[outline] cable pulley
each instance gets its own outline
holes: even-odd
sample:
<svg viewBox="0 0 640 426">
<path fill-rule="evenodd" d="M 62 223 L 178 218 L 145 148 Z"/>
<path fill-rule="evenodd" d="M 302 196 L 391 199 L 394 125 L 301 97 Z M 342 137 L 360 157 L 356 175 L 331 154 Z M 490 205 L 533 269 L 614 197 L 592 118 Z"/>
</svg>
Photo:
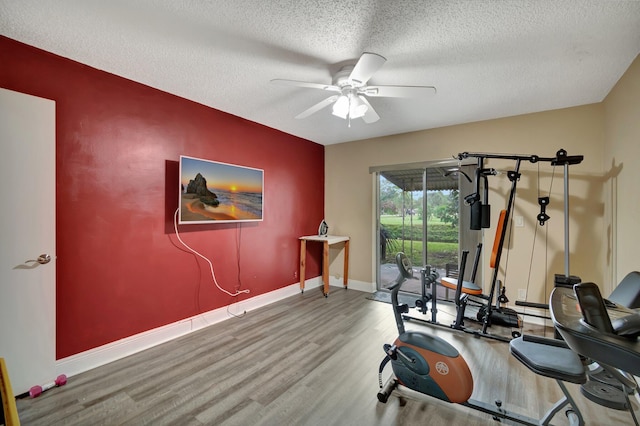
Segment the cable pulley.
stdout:
<svg viewBox="0 0 640 426">
<path fill-rule="evenodd" d="M 539 214 L 537 215 L 537 219 L 540 225 L 540 226 L 544 226 L 546 222 L 550 219 L 550 216 L 546 214 L 546 207 L 549 203 L 551 199 L 547 196 L 545 197 L 539 197 L 538 200 L 538 205 L 539 203 L 541 209 Z"/>
</svg>

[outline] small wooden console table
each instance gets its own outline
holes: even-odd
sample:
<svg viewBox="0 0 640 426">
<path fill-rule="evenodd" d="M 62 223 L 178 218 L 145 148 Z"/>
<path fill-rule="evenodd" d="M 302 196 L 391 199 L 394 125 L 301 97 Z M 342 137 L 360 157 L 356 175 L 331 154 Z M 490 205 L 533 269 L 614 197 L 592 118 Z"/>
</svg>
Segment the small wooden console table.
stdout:
<svg viewBox="0 0 640 426">
<path fill-rule="evenodd" d="M 349 245 L 350 239 L 348 236 L 335 236 L 331 235 L 323 236 L 313 235 L 300 237 L 300 284 L 301 292 L 304 292 L 306 260 L 306 245 L 307 241 L 323 242 L 322 276 L 323 278 L 323 293 L 326 298 L 329 292 L 329 247 L 332 245 L 344 242 L 344 267 L 343 282 L 345 289 L 347 288 L 348 278 Z"/>
</svg>

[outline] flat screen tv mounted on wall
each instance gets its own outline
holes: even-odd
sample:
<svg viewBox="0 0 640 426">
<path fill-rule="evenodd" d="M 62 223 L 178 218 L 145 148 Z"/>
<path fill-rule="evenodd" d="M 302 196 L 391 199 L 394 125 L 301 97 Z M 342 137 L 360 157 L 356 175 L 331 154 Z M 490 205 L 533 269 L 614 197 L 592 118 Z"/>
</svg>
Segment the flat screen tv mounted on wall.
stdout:
<svg viewBox="0 0 640 426">
<path fill-rule="evenodd" d="M 263 221 L 263 213 L 264 170 L 186 156 L 180 156 L 179 169 L 180 182 L 179 201 L 179 224 L 202 224 Z"/>
</svg>

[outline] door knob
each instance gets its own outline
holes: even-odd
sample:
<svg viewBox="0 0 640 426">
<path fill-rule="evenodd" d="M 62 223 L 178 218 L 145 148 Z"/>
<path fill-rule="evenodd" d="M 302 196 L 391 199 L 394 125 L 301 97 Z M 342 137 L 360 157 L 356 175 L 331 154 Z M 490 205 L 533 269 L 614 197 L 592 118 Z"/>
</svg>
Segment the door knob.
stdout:
<svg viewBox="0 0 640 426">
<path fill-rule="evenodd" d="M 33 260 L 28 260 L 24 263 L 35 262 L 36 262 L 40 264 L 46 264 L 50 262 L 51 260 L 51 256 L 47 254 L 41 254 L 37 259 Z"/>
</svg>

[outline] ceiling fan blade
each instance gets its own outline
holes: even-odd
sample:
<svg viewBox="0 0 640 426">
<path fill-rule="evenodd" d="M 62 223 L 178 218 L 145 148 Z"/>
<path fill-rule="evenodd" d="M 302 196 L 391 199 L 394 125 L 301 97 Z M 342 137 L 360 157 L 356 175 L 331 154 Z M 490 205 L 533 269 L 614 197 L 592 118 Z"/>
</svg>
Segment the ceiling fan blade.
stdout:
<svg viewBox="0 0 640 426">
<path fill-rule="evenodd" d="M 368 86 L 362 89 L 361 93 L 367 96 L 376 97 L 423 97 L 433 95 L 436 93 L 436 88 L 432 86 L 390 86 Z"/>
<path fill-rule="evenodd" d="M 314 105 L 296 116 L 294 117 L 297 119 L 301 119 L 305 118 L 322 109 L 336 101 L 340 95 L 333 95 Z"/>
<path fill-rule="evenodd" d="M 334 86 L 329 84 L 325 84 L 308 82 L 299 81 L 282 79 L 272 79 L 271 83 L 279 85 L 300 87 L 307 88 L 318 89 L 322 90 L 340 92 L 340 88 L 338 86 Z"/>
<path fill-rule="evenodd" d="M 367 104 L 367 110 L 362 118 L 364 122 L 368 124 L 373 123 L 379 120 L 380 118 L 379 116 L 373 108 L 372 106 L 364 96 L 359 96 L 359 97 L 366 106 Z"/>
<path fill-rule="evenodd" d="M 358 85 L 364 85 L 382 66 L 386 62 L 386 58 L 374 53 L 364 52 L 354 67 L 349 77 L 350 81 L 354 82 Z"/>
</svg>

